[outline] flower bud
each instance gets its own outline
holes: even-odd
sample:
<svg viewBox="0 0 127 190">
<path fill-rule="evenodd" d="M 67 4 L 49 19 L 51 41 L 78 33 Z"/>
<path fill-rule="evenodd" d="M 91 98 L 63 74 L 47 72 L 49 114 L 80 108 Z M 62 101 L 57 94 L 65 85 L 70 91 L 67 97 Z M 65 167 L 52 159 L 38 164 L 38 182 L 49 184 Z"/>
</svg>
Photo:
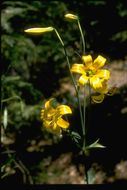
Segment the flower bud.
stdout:
<svg viewBox="0 0 127 190">
<path fill-rule="evenodd" d="M 31 28 L 24 30 L 24 32 L 29 33 L 39 33 L 37 34 L 41 33 L 50 32 L 54 30 L 54 28 L 52 27 L 44 27 L 40 28 Z"/>
<path fill-rule="evenodd" d="M 64 17 L 68 19 L 77 20 L 78 18 L 78 16 L 73 14 L 68 14 L 70 13 L 64 15 Z"/>
</svg>

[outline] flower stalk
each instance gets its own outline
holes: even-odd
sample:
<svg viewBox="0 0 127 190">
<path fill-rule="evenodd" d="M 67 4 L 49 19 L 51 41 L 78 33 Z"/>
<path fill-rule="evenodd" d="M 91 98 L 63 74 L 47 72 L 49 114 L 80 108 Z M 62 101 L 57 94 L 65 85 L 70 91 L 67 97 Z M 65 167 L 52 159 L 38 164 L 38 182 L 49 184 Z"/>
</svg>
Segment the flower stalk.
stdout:
<svg viewBox="0 0 127 190">
<path fill-rule="evenodd" d="M 82 54 L 85 55 L 85 41 L 83 33 L 79 19 L 78 17 L 77 21 L 79 29 L 81 35 L 82 43 Z"/>
<path fill-rule="evenodd" d="M 63 48 L 67 63 L 70 74 L 70 75 L 73 85 L 74 86 L 77 97 L 79 110 L 80 114 L 81 124 L 83 132 L 83 136 L 84 134 L 84 127 L 83 116 L 82 112 L 80 99 L 79 94 L 79 89 L 76 85 L 73 75 L 72 75 L 70 63 L 67 52 L 65 46 L 65 45 L 60 35 L 56 29 L 54 27 L 54 30 L 57 36 L 60 41 L 61 44 Z"/>
<path fill-rule="evenodd" d="M 85 141 L 86 129 L 86 98 L 85 85 L 84 87 L 84 94 L 83 109 L 83 117 L 84 125 L 82 126 L 83 136 L 83 149 L 85 149 L 86 139 Z M 81 35 L 82 45 L 82 54 L 85 55 L 85 40 L 82 29 L 79 18 L 77 18 L 77 21 L 79 29 Z"/>
</svg>

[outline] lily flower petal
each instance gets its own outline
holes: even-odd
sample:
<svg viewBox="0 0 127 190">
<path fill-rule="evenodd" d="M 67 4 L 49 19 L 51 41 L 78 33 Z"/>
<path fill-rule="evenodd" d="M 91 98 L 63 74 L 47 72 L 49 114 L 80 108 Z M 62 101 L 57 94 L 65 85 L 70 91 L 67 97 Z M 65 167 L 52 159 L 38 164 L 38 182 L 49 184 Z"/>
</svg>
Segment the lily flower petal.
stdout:
<svg viewBox="0 0 127 190">
<path fill-rule="evenodd" d="M 45 104 L 45 108 L 47 109 L 52 107 L 53 108 L 57 107 L 56 106 L 56 100 L 54 98 L 50 98 Z"/>
<path fill-rule="evenodd" d="M 44 113 L 45 117 L 49 118 L 53 116 L 56 112 L 55 108 L 52 106 L 54 102 L 54 98 L 51 98 L 50 100 L 45 103 L 45 112 Z"/>
<path fill-rule="evenodd" d="M 57 125 L 62 128 L 67 129 L 69 126 L 69 122 L 68 122 L 61 118 L 60 117 L 57 121 Z"/>
<path fill-rule="evenodd" d="M 98 71 L 96 75 L 97 76 L 100 78 L 102 78 L 106 80 L 108 80 L 110 77 L 110 72 L 111 71 L 102 69 Z"/>
<path fill-rule="evenodd" d="M 90 85 L 94 88 L 92 89 L 96 89 L 94 90 L 98 89 L 102 87 L 102 81 L 98 78 L 100 77 L 94 76 L 90 78 Z"/>
<path fill-rule="evenodd" d="M 100 87 L 95 89 L 95 91 L 100 93 L 103 94 L 107 94 L 109 90 L 108 89 L 107 81 L 106 80 L 102 80 L 102 84 L 101 82 L 102 86 Z"/>
<path fill-rule="evenodd" d="M 106 61 L 106 57 L 105 59 L 104 57 L 100 55 L 94 60 L 93 65 L 96 69 L 98 69 L 104 66 Z"/>
<path fill-rule="evenodd" d="M 96 103 L 102 103 L 104 99 L 104 94 L 100 94 L 100 95 L 93 96 L 95 95 L 91 96 L 92 101 Z"/>
<path fill-rule="evenodd" d="M 92 66 L 92 61 L 93 63 L 92 56 L 90 55 L 86 55 L 88 56 L 82 56 L 82 59 L 85 64 L 88 68 Z"/>
<path fill-rule="evenodd" d="M 71 108 L 69 106 L 65 105 L 60 105 L 58 106 L 57 107 L 57 111 L 61 114 L 59 115 L 71 114 L 72 112 Z"/>
<path fill-rule="evenodd" d="M 89 77 L 88 78 L 85 74 L 83 75 L 79 78 L 79 81 L 78 81 L 80 85 L 84 85 L 88 83 Z"/>
<path fill-rule="evenodd" d="M 84 74 L 85 72 L 85 68 L 83 64 L 73 64 L 71 70 L 71 72 L 74 72 L 80 74 Z"/>
<path fill-rule="evenodd" d="M 54 28 L 52 27 L 43 27 L 41 28 L 31 28 L 24 30 L 26 33 L 41 33 L 50 32 L 54 30 Z"/>
</svg>

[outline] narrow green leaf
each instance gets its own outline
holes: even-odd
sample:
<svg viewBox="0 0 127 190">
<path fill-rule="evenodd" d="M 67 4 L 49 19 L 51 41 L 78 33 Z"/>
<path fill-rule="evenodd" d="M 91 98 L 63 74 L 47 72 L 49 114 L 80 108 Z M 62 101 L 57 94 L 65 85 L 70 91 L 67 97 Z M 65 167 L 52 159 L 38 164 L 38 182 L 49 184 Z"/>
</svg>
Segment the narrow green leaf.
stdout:
<svg viewBox="0 0 127 190">
<path fill-rule="evenodd" d="M 99 148 L 105 148 L 105 146 L 104 146 L 99 143 L 98 144 L 99 139 L 97 140 L 93 143 L 87 146 L 86 149 Z"/>
<path fill-rule="evenodd" d="M 93 147 L 94 145 L 98 143 L 99 139 L 97 139 L 94 143 L 90 144 L 89 147 Z"/>
<path fill-rule="evenodd" d="M 105 148 L 105 146 L 104 146 L 99 143 L 96 144 L 96 146 L 95 144 L 93 148 Z"/>
</svg>

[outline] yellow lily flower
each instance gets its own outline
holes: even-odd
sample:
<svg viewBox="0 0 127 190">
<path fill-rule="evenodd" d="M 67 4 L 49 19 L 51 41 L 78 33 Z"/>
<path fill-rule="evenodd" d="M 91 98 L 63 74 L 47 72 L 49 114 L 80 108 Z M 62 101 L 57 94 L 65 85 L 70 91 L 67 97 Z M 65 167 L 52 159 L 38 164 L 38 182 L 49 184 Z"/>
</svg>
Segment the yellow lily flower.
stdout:
<svg viewBox="0 0 127 190">
<path fill-rule="evenodd" d="M 40 28 L 30 28 L 23 31 L 27 33 L 33 33 L 31 34 L 38 33 L 38 34 L 41 33 L 50 32 L 54 30 L 54 28 L 52 27 L 44 27 Z"/>
<path fill-rule="evenodd" d="M 81 74 L 81 75 L 78 81 L 79 85 L 83 86 L 89 83 L 90 83 L 90 85 L 94 90 L 103 88 L 103 84 L 102 84 L 104 80 L 107 81 L 110 77 L 110 73 L 109 71 L 105 69 L 101 69 L 105 64 L 106 60 L 103 56 L 99 55 L 93 62 L 91 55 L 86 55 L 88 56 L 82 56 L 82 58 L 83 64 L 78 64 L 76 63 L 72 65 L 71 72 L 78 73 L 76 74 Z"/>
<path fill-rule="evenodd" d="M 69 122 L 65 121 L 62 117 L 64 115 L 73 113 L 72 112 L 72 111 L 70 107 L 66 105 L 53 105 L 55 99 L 53 98 L 49 99 L 45 104 L 44 110 L 43 108 L 41 111 L 41 118 L 43 121 L 43 126 L 49 131 L 56 134 L 61 134 L 62 130 L 63 129 L 67 129 L 69 126 Z"/>
</svg>

